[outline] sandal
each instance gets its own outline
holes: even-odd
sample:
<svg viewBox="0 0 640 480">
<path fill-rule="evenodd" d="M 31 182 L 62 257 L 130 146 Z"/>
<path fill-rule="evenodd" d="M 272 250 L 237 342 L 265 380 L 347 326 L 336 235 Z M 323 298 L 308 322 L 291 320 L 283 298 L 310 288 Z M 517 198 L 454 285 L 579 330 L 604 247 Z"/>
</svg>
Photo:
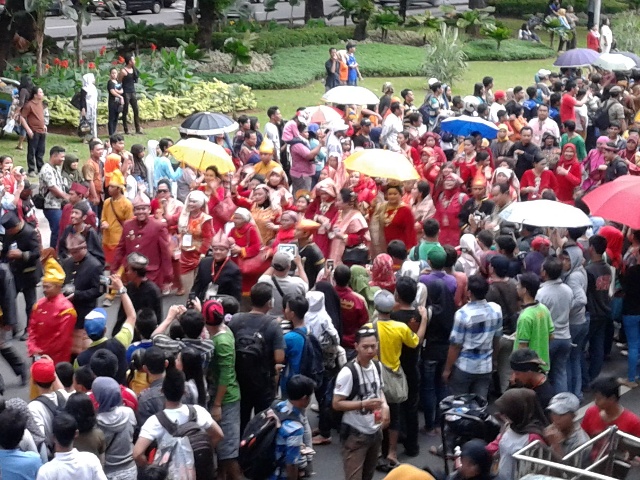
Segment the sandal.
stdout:
<svg viewBox="0 0 640 480">
<path fill-rule="evenodd" d="M 382 458 L 379 458 L 376 466 L 375 469 L 380 472 L 385 473 L 389 473 L 392 469 L 389 464 L 388 460 L 381 457 Z"/>
<path fill-rule="evenodd" d="M 16 150 L 20 150 L 21 151 L 25 149 L 21 146 L 16 146 L 15 148 Z"/>
<path fill-rule="evenodd" d="M 396 460 L 387 458 L 388 466 L 389 464 L 390 470 L 391 470 L 399 466 L 401 464 Z"/>
</svg>

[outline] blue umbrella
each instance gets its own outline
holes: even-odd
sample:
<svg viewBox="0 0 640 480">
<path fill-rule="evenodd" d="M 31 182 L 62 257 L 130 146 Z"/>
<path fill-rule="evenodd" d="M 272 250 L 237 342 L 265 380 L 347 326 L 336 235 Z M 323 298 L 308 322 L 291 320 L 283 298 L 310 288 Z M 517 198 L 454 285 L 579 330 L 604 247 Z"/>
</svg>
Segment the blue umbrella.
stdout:
<svg viewBox="0 0 640 480">
<path fill-rule="evenodd" d="M 480 134 L 483 138 L 490 139 L 496 138 L 499 130 L 496 125 L 479 117 L 474 117 L 466 115 L 464 115 L 457 117 L 450 117 L 443 120 L 440 125 L 441 130 L 445 131 L 457 136 L 468 136 L 476 132 Z"/>
<path fill-rule="evenodd" d="M 591 65 L 599 56 L 599 52 L 589 49 L 579 48 L 567 51 L 559 56 L 556 60 L 553 65 L 558 67 L 567 68 L 576 68 Z"/>
</svg>

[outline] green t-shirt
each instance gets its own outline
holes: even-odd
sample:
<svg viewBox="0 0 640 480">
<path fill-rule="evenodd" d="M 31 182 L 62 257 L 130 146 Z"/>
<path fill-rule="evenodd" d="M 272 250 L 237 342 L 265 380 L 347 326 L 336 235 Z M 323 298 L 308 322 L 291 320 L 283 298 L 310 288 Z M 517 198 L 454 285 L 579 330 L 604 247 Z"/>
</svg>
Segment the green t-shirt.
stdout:
<svg viewBox="0 0 640 480">
<path fill-rule="evenodd" d="M 516 334 L 514 345 L 514 351 L 519 348 L 521 342 L 528 342 L 528 348 L 533 349 L 546 364 L 544 368 L 547 372 L 550 364 L 549 349 L 549 337 L 554 331 L 554 327 L 550 313 L 546 306 L 536 301 L 536 304 L 525 308 L 521 313 L 517 321 Z"/>
<path fill-rule="evenodd" d="M 576 152 L 577 158 L 581 163 L 587 156 L 587 152 L 585 142 L 583 138 L 579 135 L 574 136 L 570 141 L 566 133 L 561 136 L 560 148 L 564 147 L 564 145 L 568 143 L 572 143 L 576 148 Z"/>
<path fill-rule="evenodd" d="M 211 338 L 214 344 L 214 354 L 209 366 L 207 378 L 209 389 L 212 404 L 213 404 L 218 385 L 226 385 L 227 389 L 222 403 L 226 405 L 240 400 L 240 389 L 236 378 L 235 363 L 235 341 L 233 333 L 229 330 L 226 330 L 217 334 Z"/>
<path fill-rule="evenodd" d="M 426 261 L 428 260 L 428 255 L 431 250 L 438 249 L 444 250 L 439 242 L 433 242 L 421 241 L 419 247 L 418 253 L 419 257 L 419 260 Z M 414 257 L 409 257 L 412 258 Z"/>
</svg>

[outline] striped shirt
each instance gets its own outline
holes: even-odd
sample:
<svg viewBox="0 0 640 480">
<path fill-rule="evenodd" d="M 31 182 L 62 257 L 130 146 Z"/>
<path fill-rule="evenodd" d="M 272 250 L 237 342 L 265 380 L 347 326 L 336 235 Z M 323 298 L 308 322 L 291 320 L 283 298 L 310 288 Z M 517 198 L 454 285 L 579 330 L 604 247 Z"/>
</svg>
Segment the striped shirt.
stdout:
<svg viewBox="0 0 640 480">
<path fill-rule="evenodd" d="M 450 343 L 463 347 L 456 362 L 455 366 L 466 373 L 477 374 L 491 373 L 492 367 L 493 339 L 502 336 L 502 310 L 498 304 L 484 300 L 470 302 L 457 311 L 454 318 L 454 323 L 450 337 Z"/>
</svg>

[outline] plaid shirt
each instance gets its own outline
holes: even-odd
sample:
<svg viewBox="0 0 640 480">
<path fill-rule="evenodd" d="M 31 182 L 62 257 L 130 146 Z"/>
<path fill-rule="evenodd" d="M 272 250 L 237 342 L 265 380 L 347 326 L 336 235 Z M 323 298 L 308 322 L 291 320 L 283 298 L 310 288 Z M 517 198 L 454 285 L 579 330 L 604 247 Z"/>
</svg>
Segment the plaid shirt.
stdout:
<svg viewBox="0 0 640 480">
<path fill-rule="evenodd" d="M 463 346 L 455 366 L 466 373 L 481 374 L 491 373 L 492 367 L 493 339 L 502 336 L 502 313 L 501 308 L 498 304 L 484 300 L 470 302 L 457 311 L 454 318 L 454 323 L 450 337 L 450 344 Z"/>
</svg>

